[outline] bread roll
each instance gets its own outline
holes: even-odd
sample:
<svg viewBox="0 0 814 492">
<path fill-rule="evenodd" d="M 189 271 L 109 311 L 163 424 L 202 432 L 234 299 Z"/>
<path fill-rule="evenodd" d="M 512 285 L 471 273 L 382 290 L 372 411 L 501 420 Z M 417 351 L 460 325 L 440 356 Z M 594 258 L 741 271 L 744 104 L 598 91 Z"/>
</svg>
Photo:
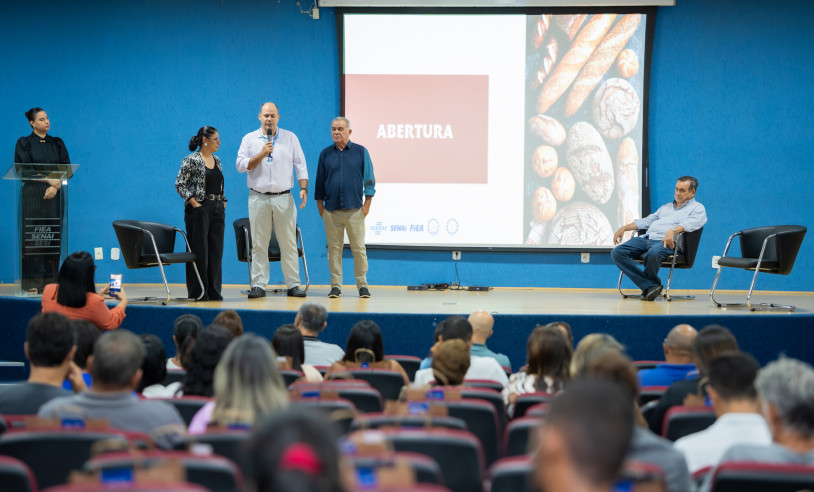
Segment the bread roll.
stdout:
<svg viewBox="0 0 814 492">
<path fill-rule="evenodd" d="M 593 201 L 600 204 L 606 203 L 611 197 L 614 187 L 613 167 L 609 153 L 602 138 L 597 130 L 585 121 L 576 123 L 569 131 L 567 138 L 567 160 L 577 182 Z"/>
<path fill-rule="evenodd" d="M 545 48 L 544 53 L 540 55 L 537 71 L 532 74 L 532 78 L 530 82 L 530 88 L 534 89 L 540 86 L 548 75 L 553 69 L 553 67 L 557 60 L 559 46 L 556 38 L 552 38 Z"/>
<path fill-rule="evenodd" d="M 617 14 L 598 14 L 593 16 L 579 33 L 570 48 L 565 54 L 550 76 L 548 76 L 538 98 L 537 112 L 543 114 L 551 107 L 568 88 L 603 37 L 608 31 Z"/>
<path fill-rule="evenodd" d="M 530 129 L 533 134 L 541 138 L 543 142 L 549 145 L 556 146 L 562 145 L 566 137 L 566 133 L 562 124 L 552 117 L 541 115 L 530 118 Z"/>
<path fill-rule="evenodd" d="M 570 170 L 565 167 L 559 167 L 554 171 L 551 183 L 552 191 L 556 199 L 563 202 L 570 200 L 573 196 L 575 189 L 575 180 L 573 175 Z"/>
<path fill-rule="evenodd" d="M 598 45 L 582 68 L 573 84 L 566 100 L 565 111 L 566 118 L 576 113 L 613 63 L 639 25 L 641 18 L 641 14 L 630 14 L 623 17 L 608 33 Z"/>
<path fill-rule="evenodd" d="M 629 82 L 620 78 L 610 78 L 603 83 L 596 92 L 593 105 L 593 116 L 600 134 L 608 138 L 620 138 L 632 131 L 638 121 L 640 110 L 640 101 L 635 89 Z"/>
<path fill-rule="evenodd" d="M 543 14 L 538 17 L 533 34 L 533 45 L 534 49 L 538 49 L 542 44 L 545 39 L 546 34 L 549 28 L 551 18 L 551 14 Z"/>
<path fill-rule="evenodd" d="M 547 178 L 552 175 L 558 166 L 558 156 L 556 151 L 552 146 L 543 145 L 536 149 L 532 157 L 532 163 L 535 173 L 542 178 Z"/>
<path fill-rule="evenodd" d="M 639 178 L 638 174 L 639 164 L 639 157 L 635 142 L 632 138 L 628 137 L 621 142 L 617 155 L 616 164 L 617 191 L 619 200 L 618 209 L 618 226 L 620 227 L 630 223 L 639 216 Z"/>
<path fill-rule="evenodd" d="M 588 14 L 570 14 L 568 15 L 555 15 L 554 18 L 557 26 L 565 33 L 569 40 L 573 40 L 586 18 Z"/>
<path fill-rule="evenodd" d="M 534 194 L 531 206 L 532 215 L 537 222 L 546 222 L 552 218 L 555 215 L 557 207 L 557 202 L 552 192 L 547 187 L 539 187 Z"/>
<path fill-rule="evenodd" d="M 631 49 L 624 49 L 619 55 L 616 66 L 617 66 L 617 70 L 621 77 L 626 78 L 626 79 L 636 75 L 639 69 L 639 61 L 637 53 Z"/>
<path fill-rule="evenodd" d="M 550 246 L 612 246 L 613 232 L 609 221 L 602 211 L 590 204 L 583 202 L 578 202 L 567 205 L 561 209 L 548 224 L 546 228 L 546 244 Z"/>
</svg>

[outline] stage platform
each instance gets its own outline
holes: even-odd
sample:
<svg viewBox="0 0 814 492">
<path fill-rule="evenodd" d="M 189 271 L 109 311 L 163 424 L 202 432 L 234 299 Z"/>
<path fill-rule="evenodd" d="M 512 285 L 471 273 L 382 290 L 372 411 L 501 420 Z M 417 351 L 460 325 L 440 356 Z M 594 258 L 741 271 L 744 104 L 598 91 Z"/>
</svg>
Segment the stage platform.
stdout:
<svg viewBox="0 0 814 492">
<path fill-rule="evenodd" d="M 750 312 L 745 307 L 722 309 L 715 307 L 706 291 L 673 290 L 674 295 L 696 295 L 694 300 L 644 302 L 636 298 L 624 299 L 613 289 L 496 288 L 487 292 L 446 291 L 408 291 L 405 286 L 371 286 L 372 298 L 360 299 L 354 286 L 344 286 L 340 299 L 327 299 L 329 286 L 311 285 L 306 299 L 288 298 L 283 292 L 258 299 L 247 299 L 244 285 L 228 285 L 223 288 L 224 300 L 203 302 L 172 301 L 167 307 L 157 303 L 129 303 L 122 327 L 138 333 L 153 333 L 162 338 L 170 355 L 174 352 L 172 329 L 174 318 L 188 312 L 196 313 L 208 325 L 220 310 L 235 309 L 243 318 L 245 329 L 270 338 L 279 325 L 292 322 L 297 310 L 305 301 L 324 305 L 329 313 L 327 330 L 319 338 L 344 346 L 352 325 L 362 319 L 372 319 L 382 327 L 386 353 L 425 356 L 432 341 L 433 330 L 438 322 L 453 314 L 466 315 L 481 308 L 494 314 L 496 320 L 493 337 L 488 341 L 491 349 L 509 355 L 515 369 L 524 363 L 527 335 L 536 325 L 558 320 L 570 322 L 577 340 L 590 332 L 607 332 L 621 341 L 634 359 L 662 359 L 661 341 L 672 326 L 679 323 L 689 323 L 698 328 L 711 324 L 720 324 L 732 329 L 743 349 L 765 363 L 782 353 L 814 363 L 811 332 L 814 327 L 814 292 L 755 292 L 752 300 L 796 305 L 795 312 L 771 311 Z M 4 340 L 0 347 L 0 360 L 24 360 L 22 347 L 26 322 L 41 308 L 39 298 L 15 297 L 11 285 L 0 288 L 0 304 L 4 328 Z M 136 284 L 125 286 L 129 298 L 160 294 L 165 290 L 162 284 Z M 719 300 L 739 303 L 745 299 L 745 291 L 722 291 Z M 172 283 L 171 288 L 177 296 L 185 293 L 185 285 Z"/>
</svg>

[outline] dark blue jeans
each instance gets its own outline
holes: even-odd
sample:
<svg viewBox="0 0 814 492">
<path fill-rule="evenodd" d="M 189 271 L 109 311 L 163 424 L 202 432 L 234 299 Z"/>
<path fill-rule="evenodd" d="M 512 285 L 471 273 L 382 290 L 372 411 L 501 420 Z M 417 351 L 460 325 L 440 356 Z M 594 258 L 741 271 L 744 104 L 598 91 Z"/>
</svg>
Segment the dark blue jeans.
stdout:
<svg viewBox="0 0 814 492">
<path fill-rule="evenodd" d="M 661 281 L 658 276 L 659 269 L 663 260 L 672 254 L 672 250 L 663 246 L 661 240 L 649 240 L 637 236 L 613 248 L 611 252 L 611 257 L 615 264 L 643 291 L 651 287 L 661 285 Z M 643 271 L 635 261 L 635 259 L 641 259 L 644 263 Z"/>
</svg>

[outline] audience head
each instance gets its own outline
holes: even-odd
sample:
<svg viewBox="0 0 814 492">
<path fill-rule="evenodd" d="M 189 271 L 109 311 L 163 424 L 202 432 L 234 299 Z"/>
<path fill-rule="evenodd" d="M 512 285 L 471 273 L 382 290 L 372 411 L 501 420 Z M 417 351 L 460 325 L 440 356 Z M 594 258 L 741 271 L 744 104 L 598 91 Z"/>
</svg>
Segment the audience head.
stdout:
<svg viewBox="0 0 814 492">
<path fill-rule="evenodd" d="M 299 329 L 303 330 L 303 335 L 308 336 L 317 336 L 327 325 L 327 311 L 323 306 L 313 303 L 304 303 L 301 306 L 295 319 L 295 324 Z"/>
<path fill-rule="evenodd" d="M 570 371 L 572 376 L 576 376 L 581 371 L 582 367 L 591 356 L 595 353 L 606 350 L 616 350 L 620 352 L 624 352 L 624 346 L 616 340 L 613 336 L 603 333 L 595 333 L 584 336 L 577 345 L 572 358 Z"/>
<path fill-rule="evenodd" d="M 142 367 L 142 377 L 136 391 L 141 392 L 147 387 L 162 383 L 166 377 L 167 373 L 166 364 L 166 353 L 162 341 L 156 335 L 150 334 L 143 334 L 139 336 L 145 348 L 145 355 Z"/>
<path fill-rule="evenodd" d="M 490 313 L 482 310 L 474 311 L 468 318 L 468 321 L 472 327 L 473 334 L 472 337 L 474 343 L 485 343 L 487 339 L 493 334 L 494 318 Z"/>
<path fill-rule="evenodd" d="M 470 357 L 469 348 L 463 340 L 457 339 L 443 341 L 435 351 L 431 364 L 432 372 L 438 384 L 444 386 L 455 386 L 463 384 L 465 376 L 470 366 Z"/>
<path fill-rule="evenodd" d="M 662 344 L 666 362 L 673 364 L 689 364 L 693 363 L 692 349 L 697 335 L 695 328 L 688 324 L 679 324 L 671 329 Z"/>
<path fill-rule="evenodd" d="M 724 352 L 709 362 L 707 375 L 709 384 L 707 391 L 714 406 L 718 411 L 722 403 L 724 404 L 735 401 L 753 402 L 757 401 L 757 393 L 754 384 L 755 379 L 760 367 L 758 363 L 751 355 L 741 352 Z"/>
<path fill-rule="evenodd" d="M 287 492 L 298 491 L 321 492 L 342 492 L 347 488 L 343 485 L 349 483 L 346 468 L 340 464 L 341 460 L 337 444 L 338 434 L 321 413 L 315 413 L 302 409 L 289 408 L 272 414 L 262 419 L 254 429 L 245 449 L 245 455 L 249 479 L 254 483 L 256 492 Z"/>
<path fill-rule="evenodd" d="M 235 310 L 229 309 L 219 313 L 212 322 L 212 324 L 222 326 L 228 329 L 232 333 L 234 337 L 238 337 L 244 333 L 242 320 L 239 315 Z"/>
<path fill-rule="evenodd" d="M 552 327 L 559 329 L 562 332 L 566 339 L 569 345 L 573 348 L 574 346 L 574 342 L 572 330 L 570 324 L 564 321 L 555 321 L 541 326 Z"/>
<path fill-rule="evenodd" d="M 808 440 L 814 438 L 814 368 L 807 363 L 791 358 L 782 356 L 777 360 L 770 363 L 760 370 L 755 380 L 755 386 L 762 402 L 762 409 L 775 441 L 780 444 L 791 435 Z"/>
<path fill-rule="evenodd" d="M 445 341 L 455 339 L 460 339 L 469 344 L 471 344 L 473 332 L 472 324 L 463 316 L 450 316 L 439 323 L 441 341 Z"/>
<path fill-rule="evenodd" d="M 48 313 L 39 313 L 31 318 L 27 326 L 24 348 L 25 353 L 32 367 L 57 367 L 65 364 L 74 357 L 74 337 L 68 318 L 61 314 L 53 312 Z"/>
<path fill-rule="evenodd" d="M 621 470 L 631 442 L 634 423 L 628 395 L 615 384 L 607 381 L 588 380 L 573 382 L 565 392 L 560 393 L 552 402 L 544 424 L 540 428 L 540 446 L 537 456 L 537 474 L 539 485 L 547 492 L 565 492 L 592 488 L 609 490 Z"/>
<path fill-rule="evenodd" d="M 707 371 L 708 363 L 720 354 L 729 351 L 738 351 L 739 349 L 736 339 L 728 329 L 719 325 L 710 325 L 705 327 L 697 334 L 693 347 L 693 358 L 700 374 L 707 376 Z"/>
<path fill-rule="evenodd" d="M 74 361 L 80 369 L 85 370 L 88 365 L 88 359 L 92 361 L 94 345 L 100 335 L 100 331 L 98 327 L 90 321 L 78 319 L 70 320 L 70 326 L 74 336 L 74 341 L 77 348 L 74 357 Z"/>
<path fill-rule="evenodd" d="M 92 256 L 87 251 L 79 251 L 71 254 L 64 260 L 58 272 L 57 277 L 58 290 L 57 295 L 57 303 L 62 306 L 79 308 L 85 306 L 88 292 L 96 292 L 94 279 L 95 267 Z"/>
<path fill-rule="evenodd" d="M 194 151 L 202 147 L 204 143 L 204 138 L 208 139 L 212 139 L 217 135 L 218 131 L 213 127 L 207 126 L 202 126 L 198 131 L 196 135 L 191 138 L 188 147 L 190 151 Z"/>
<path fill-rule="evenodd" d="M 572 356 L 572 348 L 561 331 L 550 325 L 536 327 L 529 336 L 527 342 L 527 367 L 525 372 L 530 375 L 535 375 L 537 379 L 537 388 L 541 391 L 559 391 L 570 378 L 570 367 Z M 548 387 L 545 380 L 546 377 L 552 378 L 553 382 L 552 387 Z"/>
<path fill-rule="evenodd" d="M 272 346 L 278 357 L 289 357 L 291 360 L 291 369 L 301 371 L 305 358 L 304 341 L 301 331 L 293 324 L 283 324 L 275 332 L 272 339 Z"/>
<path fill-rule="evenodd" d="M 94 347 L 94 357 L 91 369 L 93 390 L 110 391 L 118 391 L 133 390 L 137 387 L 142 374 L 142 366 L 145 356 L 145 347 L 140 338 L 128 330 L 117 329 L 101 334 Z"/>
<path fill-rule="evenodd" d="M 577 376 L 582 379 L 609 381 L 615 384 L 625 391 L 628 395 L 628 401 L 633 401 L 639 392 L 639 387 L 637 371 L 631 360 L 621 352 L 615 349 L 606 349 L 598 351 L 592 353 L 585 362 Z"/>
<path fill-rule="evenodd" d="M 199 332 L 197 338 L 191 342 L 191 346 L 188 363 L 185 367 L 186 373 L 182 389 L 184 395 L 213 396 L 213 380 L 215 368 L 219 361 L 224 351 L 234 337 L 228 329 L 217 325 L 208 325 Z"/>
<path fill-rule="evenodd" d="M 350 332 L 343 361 L 363 363 L 370 363 L 382 361 L 384 358 L 384 353 L 382 337 L 379 326 L 374 322 L 370 320 L 363 320 L 356 323 Z"/>
<path fill-rule="evenodd" d="M 276 356 L 267 340 L 253 334 L 247 334 L 233 340 L 223 353 L 214 375 L 214 387 L 215 407 L 211 420 L 223 424 L 238 423 L 251 424 L 267 413 L 286 407 L 288 403 L 288 394 L 282 377 L 277 368 Z"/>
<path fill-rule="evenodd" d="M 193 314 L 185 314 L 178 317 L 174 323 L 173 338 L 176 348 L 176 354 L 182 367 L 187 366 L 188 357 L 191 350 L 192 344 L 198 333 L 203 327 L 201 319 L 197 316 Z"/>
</svg>

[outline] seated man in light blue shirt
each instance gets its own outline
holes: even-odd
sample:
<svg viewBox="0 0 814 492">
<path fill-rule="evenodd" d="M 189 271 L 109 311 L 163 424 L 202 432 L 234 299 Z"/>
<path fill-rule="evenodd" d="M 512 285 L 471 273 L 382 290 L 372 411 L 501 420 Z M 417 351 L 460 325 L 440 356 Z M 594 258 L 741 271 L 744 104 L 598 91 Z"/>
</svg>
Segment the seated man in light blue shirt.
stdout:
<svg viewBox="0 0 814 492">
<path fill-rule="evenodd" d="M 691 232 L 699 229 L 707 222 L 705 207 L 694 199 L 698 184 L 697 178 L 684 176 L 678 179 L 675 190 L 674 201 L 659 208 L 656 212 L 621 227 L 614 233 L 614 244 L 618 244 L 611 252 L 611 257 L 614 262 L 642 291 L 642 300 L 653 301 L 661 294 L 663 287 L 658 275 L 659 268 L 663 260 L 670 256 L 675 245 L 674 239 L 676 234 L 682 232 Z M 634 237 L 620 245 L 624 232 L 645 229 L 647 234 Z M 643 270 L 638 267 L 635 259 L 641 259 L 644 263 Z M 682 245 L 680 241 L 677 248 L 681 251 Z"/>
<path fill-rule="evenodd" d="M 486 346 L 486 341 L 493 333 L 494 319 L 491 314 L 482 310 L 472 312 L 468 319 L 473 328 L 472 343 L 470 350 L 470 355 L 482 357 L 492 357 L 503 367 L 511 370 L 511 364 L 509 359 L 506 355 L 499 353 L 495 353 Z"/>
</svg>

